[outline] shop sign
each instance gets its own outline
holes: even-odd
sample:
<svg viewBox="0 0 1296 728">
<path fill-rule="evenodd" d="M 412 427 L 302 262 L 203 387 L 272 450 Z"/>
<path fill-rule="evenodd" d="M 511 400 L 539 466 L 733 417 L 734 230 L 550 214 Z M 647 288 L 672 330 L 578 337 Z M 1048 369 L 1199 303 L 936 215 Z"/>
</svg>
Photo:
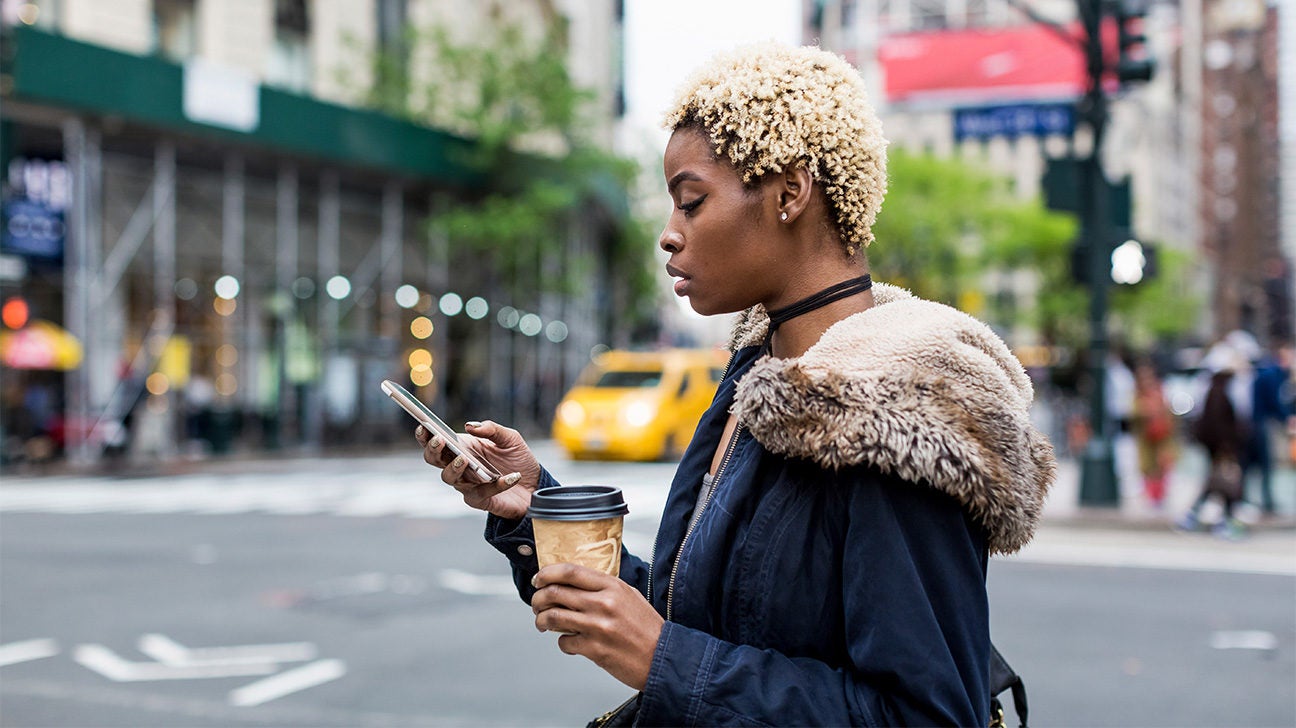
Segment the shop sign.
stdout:
<svg viewBox="0 0 1296 728">
<path fill-rule="evenodd" d="M 58 259 L 62 257 L 66 229 L 62 212 L 45 203 L 18 196 L 12 196 L 5 199 L 3 205 L 3 233 L 0 237 L 0 245 L 4 252 L 46 259 Z"/>
</svg>

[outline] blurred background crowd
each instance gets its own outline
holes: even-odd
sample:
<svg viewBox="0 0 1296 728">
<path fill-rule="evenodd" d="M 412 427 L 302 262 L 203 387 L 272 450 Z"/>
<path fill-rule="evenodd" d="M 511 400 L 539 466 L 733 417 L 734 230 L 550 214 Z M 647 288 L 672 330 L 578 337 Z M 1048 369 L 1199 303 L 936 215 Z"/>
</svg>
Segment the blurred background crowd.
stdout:
<svg viewBox="0 0 1296 728">
<path fill-rule="evenodd" d="M 1214 381 L 1226 388 L 1238 441 L 1232 457 L 1251 489 L 1234 499 L 1273 513 L 1274 472 L 1291 472 L 1296 445 L 1292 377 L 1296 201 L 1296 7 L 1271 0 L 783 0 L 753 5 L 762 29 L 732 33 L 747 17 L 674 14 L 658 19 L 651 3 L 616 0 L 26 0 L 4 0 L 0 5 L 0 169 L 3 191 L 0 463 L 7 469 L 101 469 L 187 458 L 361 450 L 407 442 L 411 425 L 377 387 L 385 377 L 402 381 L 451 422 L 487 418 L 513 423 L 533 438 L 558 434 L 580 456 L 670 457 L 687 440 L 677 401 L 705 401 L 708 375 L 637 376 L 635 388 L 670 384 L 662 400 L 623 410 L 623 429 L 653 431 L 651 445 L 600 449 L 613 434 L 580 435 L 589 405 L 562 401 L 573 385 L 595 387 L 622 350 L 709 349 L 723 343 L 726 322 L 697 319 L 671 295 L 654 242 L 669 203 L 659 176 L 664 134 L 653 125 L 666 100 L 638 89 L 681 81 L 673 62 L 713 46 L 771 37 L 834 49 L 860 68 L 891 140 L 891 187 L 870 253 L 875 277 L 960 307 L 994 326 L 1037 382 L 1039 420 L 1062 454 L 1085 461 L 1081 500 L 1104 506 L 1130 496 L 1163 508 L 1167 474 L 1187 449 L 1215 452 L 1198 429 Z"/>
</svg>

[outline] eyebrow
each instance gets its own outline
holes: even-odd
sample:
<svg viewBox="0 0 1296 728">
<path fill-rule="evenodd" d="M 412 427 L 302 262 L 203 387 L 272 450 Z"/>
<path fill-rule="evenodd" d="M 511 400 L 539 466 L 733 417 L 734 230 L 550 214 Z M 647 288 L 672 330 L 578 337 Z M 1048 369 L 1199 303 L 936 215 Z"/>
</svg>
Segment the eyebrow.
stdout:
<svg viewBox="0 0 1296 728">
<path fill-rule="evenodd" d="M 668 191 L 673 192 L 676 187 L 683 181 L 702 181 L 702 178 L 697 174 L 691 171 L 686 170 L 678 173 L 671 178 L 668 183 Z"/>
</svg>

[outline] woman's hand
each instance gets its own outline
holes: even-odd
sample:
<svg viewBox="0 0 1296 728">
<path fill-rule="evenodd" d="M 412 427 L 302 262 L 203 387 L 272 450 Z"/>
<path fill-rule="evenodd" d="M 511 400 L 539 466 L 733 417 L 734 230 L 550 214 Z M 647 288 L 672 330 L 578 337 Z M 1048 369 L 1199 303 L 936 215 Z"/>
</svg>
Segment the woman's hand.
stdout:
<svg viewBox="0 0 1296 728">
<path fill-rule="evenodd" d="M 589 568 L 561 562 L 539 570 L 531 582 L 537 589 L 531 601 L 536 618 L 536 627 L 541 631 L 553 630 L 572 633 L 558 637 L 558 646 L 564 653 L 582 655 L 631 688 L 641 690 L 645 687 L 654 654 L 664 621 L 639 591 L 620 579 Z"/>
<path fill-rule="evenodd" d="M 442 480 L 460 492 L 466 504 L 505 519 L 518 520 L 525 516 L 540 475 L 540 464 L 518 431 L 490 421 L 466 423 L 467 437 L 460 436 L 457 441 L 505 475 L 495 481 L 484 484 L 470 474 L 465 474 L 467 463 L 447 449 L 440 435 L 429 433 L 421 424 L 415 431 L 416 438 L 424 448 L 424 460 L 430 464 L 442 469 Z"/>
</svg>

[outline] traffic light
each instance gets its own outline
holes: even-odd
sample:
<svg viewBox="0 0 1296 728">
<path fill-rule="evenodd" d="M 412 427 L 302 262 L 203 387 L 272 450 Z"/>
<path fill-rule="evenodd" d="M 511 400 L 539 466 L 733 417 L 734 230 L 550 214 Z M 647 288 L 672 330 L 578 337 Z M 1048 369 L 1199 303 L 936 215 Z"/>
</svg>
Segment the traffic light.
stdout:
<svg viewBox="0 0 1296 728">
<path fill-rule="evenodd" d="M 1115 18 L 1117 23 L 1119 52 L 1116 73 L 1120 83 L 1147 82 L 1152 78 L 1155 68 L 1155 62 L 1147 53 L 1145 36 L 1143 26 L 1148 9 L 1148 0 L 1115 0 Z"/>
<path fill-rule="evenodd" d="M 1132 239 L 1129 239 L 1114 248 L 1111 254 L 1111 278 L 1114 283 L 1122 285 L 1134 285 L 1154 277 L 1157 273 L 1157 250 L 1155 246 Z"/>
</svg>

